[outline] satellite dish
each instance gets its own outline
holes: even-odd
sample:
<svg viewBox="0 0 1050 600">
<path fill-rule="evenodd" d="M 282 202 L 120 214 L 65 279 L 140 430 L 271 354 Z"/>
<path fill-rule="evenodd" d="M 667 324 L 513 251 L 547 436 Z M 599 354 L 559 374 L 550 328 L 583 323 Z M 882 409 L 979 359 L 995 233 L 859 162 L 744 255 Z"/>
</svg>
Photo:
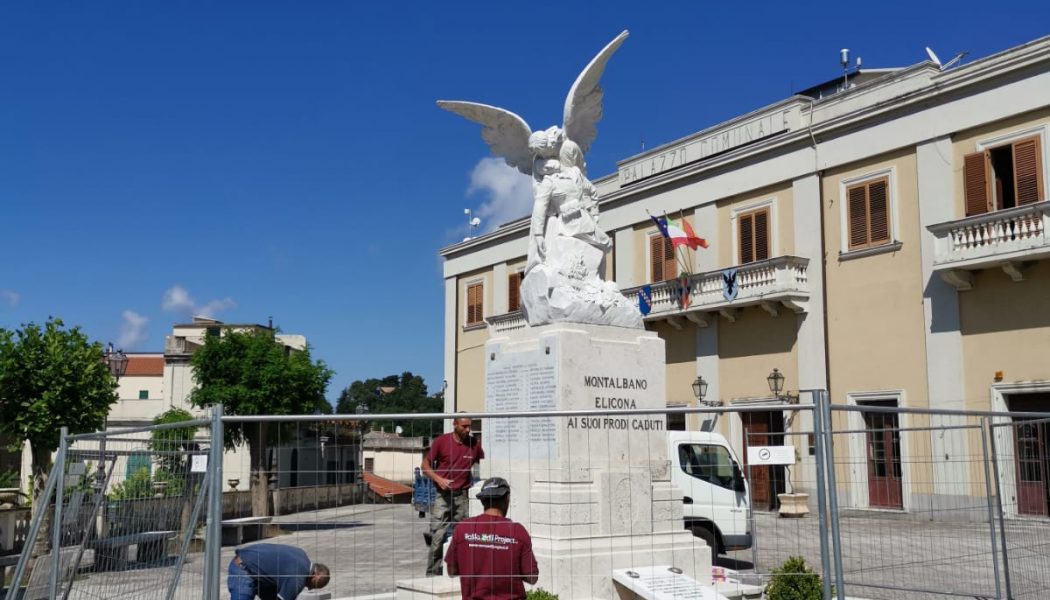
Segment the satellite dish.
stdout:
<svg viewBox="0 0 1050 600">
<path fill-rule="evenodd" d="M 473 217 L 475 218 L 471 219 L 470 224 L 473 227 L 479 227 L 481 223 L 481 219 L 477 217 Z"/>
<path fill-rule="evenodd" d="M 401 435 L 403 431 L 403 428 L 400 426 L 396 426 L 395 431 L 395 432 L 397 435 Z"/>
<path fill-rule="evenodd" d="M 939 58 L 931 48 L 927 46 L 925 49 L 927 54 L 929 58 L 938 68 L 942 68 L 942 63 Z"/>
</svg>

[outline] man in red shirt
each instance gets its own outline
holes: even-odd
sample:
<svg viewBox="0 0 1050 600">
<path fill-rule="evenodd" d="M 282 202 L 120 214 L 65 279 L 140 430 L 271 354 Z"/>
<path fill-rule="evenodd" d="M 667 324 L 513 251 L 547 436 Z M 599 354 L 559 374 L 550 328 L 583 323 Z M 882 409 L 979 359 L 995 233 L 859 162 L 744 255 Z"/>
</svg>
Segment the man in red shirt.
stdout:
<svg viewBox="0 0 1050 600">
<path fill-rule="evenodd" d="M 422 472 L 436 484 L 437 492 L 431 514 L 429 555 L 426 575 L 442 575 L 442 553 L 444 541 L 450 527 L 468 516 L 469 491 L 472 481 L 472 467 L 485 457 L 481 444 L 471 436 L 471 420 L 467 418 L 456 418 L 453 422 L 453 431 L 435 438 L 421 465 Z"/>
<path fill-rule="evenodd" d="M 456 525 L 446 559 L 449 575 L 460 576 L 462 600 L 523 600 L 526 596 L 524 582 L 535 584 L 538 579 L 538 566 L 532 550 L 531 538 L 523 526 L 507 518 L 510 496 L 509 483 L 502 478 L 494 477 L 485 481 L 477 496 L 485 509 L 483 514 L 464 520 Z"/>
</svg>

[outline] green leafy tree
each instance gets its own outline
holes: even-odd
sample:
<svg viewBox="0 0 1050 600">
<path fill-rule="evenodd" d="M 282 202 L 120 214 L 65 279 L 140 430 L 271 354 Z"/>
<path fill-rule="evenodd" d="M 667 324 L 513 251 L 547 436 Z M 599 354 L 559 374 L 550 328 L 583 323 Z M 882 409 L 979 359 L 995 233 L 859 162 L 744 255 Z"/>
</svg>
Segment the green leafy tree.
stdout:
<svg viewBox="0 0 1050 600">
<path fill-rule="evenodd" d="M 200 408 L 222 403 L 226 415 L 280 415 L 309 414 L 324 410 L 327 405 L 324 395 L 333 373 L 322 360 L 312 361 L 308 348 L 301 351 L 291 351 L 276 339 L 274 330 L 264 329 L 241 331 L 226 329 L 219 335 L 209 335 L 191 360 L 197 387 L 191 396 L 191 403 Z M 253 516 L 267 516 L 270 512 L 268 497 L 268 466 L 265 460 L 268 441 L 273 433 L 273 428 L 260 423 L 227 425 L 225 432 L 225 444 L 228 449 L 244 443 L 248 444 L 250 459 L 250 483 Z"/>
<path fill-rule="evenodd" d="M 444 401 L 442 394 L 429 395 L 423 378 L 410 372 L 405 372 L 400 375 L 390 375 L 380 379 L 373 378 L 355 381 L 341 392 L 337 402 L 336 411 L 341 414 L 355 414 L 359 406 L 365 407 L 370 414 L 439 413 L 443 411 Z M 441 432 L 441 424 L 439 420 L 395 420 L 392 425 L 402 427 L 405 436 L 427 436 Z"/>
<path fill-rule="evenodd" d="M 32 498 L 41 497 L 52 461 L 52 453 L 58 448 L 61 426 L 67 426 L 71 434 L 92 432 L 102 429 L 111 405 L 117 401 L 116 382 L 105 365 L 102 344 L 89 340 L 79 327 L 67 329 L 61 319 L 50 317 L 43 327 L 30 322 L 14 332 L 0 329 L 0 432 L 10 434 L 15 440 L 30 442 L 32 459 Z"/>
<path fill-rule="evenodd" d="M 175 428 L 152 431 L 148 446 L 151 451 L 157 454 L 156 461 L 162 469 L 171 474 L 182 474 L 186 469 L 188 464 L 186 452 L 193 449 L 197 427 L 180 427 Z M 165 425 L 194 420 L 194 416 L 184 409 L 173 407 L 153 419 L 153 425 Z"/>
<path fill-rule="evenodd" d="M 823 596 L 823 584 L 822 577 L 807 566 L 804 558 L 800 556 L 790 556 L 781 566 L 773 569 L 771 579 L 765 590 L 766 596 L 769 600 L 821 600 Z"/>
</svg>

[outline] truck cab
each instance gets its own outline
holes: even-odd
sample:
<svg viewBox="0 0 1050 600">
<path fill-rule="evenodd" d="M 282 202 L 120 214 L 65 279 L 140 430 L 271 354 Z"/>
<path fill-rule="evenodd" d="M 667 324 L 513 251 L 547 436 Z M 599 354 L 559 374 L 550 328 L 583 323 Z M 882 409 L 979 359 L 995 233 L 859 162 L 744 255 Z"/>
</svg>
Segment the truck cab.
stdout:
<svg viewBox="0 0 1050 600">
<path fill-rule="evenodd" d="M 712 556 L 728 551 L 746 549 L 752 546 L 751 507 L 749 487 L 740 467 L 740 463 L 728 441 L 721 435 L 713 432 L 671 431 L 668 435 L 668 454 L 671 465 L 671 480 L 683 491 L 683 511 L 686 528 L 692 531 L 694 535 L 705 540 L 712 549 Z"/>
</svg>

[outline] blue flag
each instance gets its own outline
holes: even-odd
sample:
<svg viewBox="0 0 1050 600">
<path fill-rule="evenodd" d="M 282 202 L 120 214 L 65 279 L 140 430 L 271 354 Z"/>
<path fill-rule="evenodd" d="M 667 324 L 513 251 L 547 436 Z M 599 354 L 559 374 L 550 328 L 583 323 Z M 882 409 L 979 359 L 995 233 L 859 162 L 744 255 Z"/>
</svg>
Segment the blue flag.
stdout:
<svg viewBox="0 0 1050 600">
<path fill-rule="evenodd" d="M 660 218 L 650 215 L 651 220 L 654 222 L 664 238 L 671 238 L 667 228 L 666 221 L 663 217 Z"/>
<path fill-rule="evenodd" d="M 651 311 L 651 297 L 652 291 L 650 285 L 644 285 L 638 293 L 639 303 L 639 308 L 641 313 L 644 316 L 648 315 Z"/>
</svg>

